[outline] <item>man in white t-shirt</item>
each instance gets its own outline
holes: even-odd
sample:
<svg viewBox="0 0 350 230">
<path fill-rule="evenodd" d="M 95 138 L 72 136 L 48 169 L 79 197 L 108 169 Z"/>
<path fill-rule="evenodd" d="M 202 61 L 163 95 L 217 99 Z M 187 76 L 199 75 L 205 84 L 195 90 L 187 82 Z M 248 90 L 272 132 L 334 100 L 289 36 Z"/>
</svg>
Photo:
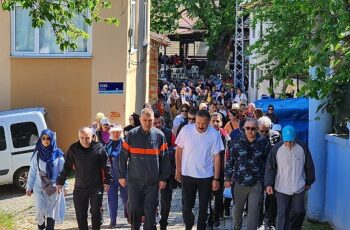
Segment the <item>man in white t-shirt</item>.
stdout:
<svg viewBox="0 0 350 230">
<path fill-rule="evenodd" d="M 196 115 L 196 123 L 187 125 L 182 128 L 176 140 L 177 149 L 176 150 L 176 172 L 175 179 L 182 183 L 183 213 L 183 218 L 186 226 L 186 230 L 192 229 L 195 217 L 192 211 L 195 202 L 197 190 L 199 195 L 199 213 L 197 225 L 197 230 L 205 230 L 207 223 L 207 212 L 211 190 L 216 191 L 219 189 L 219 180 L 221 163 L 219 154 L 224 148 L 220 135 L 213 127 L 209 126 L 210 118 L 209 112 L 205 110 L 199 110 Z"/>
</svg>

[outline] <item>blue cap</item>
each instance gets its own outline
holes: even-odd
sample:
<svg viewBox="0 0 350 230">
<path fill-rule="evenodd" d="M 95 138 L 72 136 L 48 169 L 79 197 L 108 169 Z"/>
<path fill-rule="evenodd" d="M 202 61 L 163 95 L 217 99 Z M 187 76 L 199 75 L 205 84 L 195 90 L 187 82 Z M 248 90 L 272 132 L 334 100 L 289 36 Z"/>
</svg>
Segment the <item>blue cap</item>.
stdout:
<svg viewBox="0 0 350 230">
<path fill-rule="evenodd" d="M 294 127 L 290 126 L 290 125 L 283 127 L 282 133 L 283 141 L 295 141 L 296 137 L 296 133 Z"/>
</svg>

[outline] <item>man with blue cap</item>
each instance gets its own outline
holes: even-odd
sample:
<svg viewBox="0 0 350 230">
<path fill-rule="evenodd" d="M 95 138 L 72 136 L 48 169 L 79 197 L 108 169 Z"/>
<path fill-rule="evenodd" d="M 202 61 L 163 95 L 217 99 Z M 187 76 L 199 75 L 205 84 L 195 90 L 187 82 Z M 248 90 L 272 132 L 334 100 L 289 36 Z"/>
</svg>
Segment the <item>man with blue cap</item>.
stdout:
<svg viewBox="0 0 350 230">
<path fill-rule="evenodd" d="M 277 200 L 277 229 L 280 230 L 301 229 L 305 214 L 305 192 L 310 189 L 315 180 L 315 169 L 311 155 L 307 145 L 296 139 L 296 132 L 293 126 L 288 125 L 283 128 L 282 133 L 283 140 L 275 145 L 272 149 L 267 160 L 265 172 L 265 179 L 266 193 L 271 194 L 275 193 Z"/>
</svg>

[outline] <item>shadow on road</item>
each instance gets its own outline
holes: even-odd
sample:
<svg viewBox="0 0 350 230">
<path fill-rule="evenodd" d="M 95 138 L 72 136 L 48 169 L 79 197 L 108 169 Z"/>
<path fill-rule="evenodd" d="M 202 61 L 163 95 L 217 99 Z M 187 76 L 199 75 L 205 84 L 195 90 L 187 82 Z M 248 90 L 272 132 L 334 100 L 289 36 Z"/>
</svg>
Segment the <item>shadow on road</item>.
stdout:
<svg viewBox="0 0 350 230">
<path fill-rule="evenodd" d="M 24 192 L 19 190 L 15 185 L 11 184 L 9 185 L 0 185 L 0 200 L 5 200 L 11 198 L 23 196 L 26 194 Z"/>
</svg>

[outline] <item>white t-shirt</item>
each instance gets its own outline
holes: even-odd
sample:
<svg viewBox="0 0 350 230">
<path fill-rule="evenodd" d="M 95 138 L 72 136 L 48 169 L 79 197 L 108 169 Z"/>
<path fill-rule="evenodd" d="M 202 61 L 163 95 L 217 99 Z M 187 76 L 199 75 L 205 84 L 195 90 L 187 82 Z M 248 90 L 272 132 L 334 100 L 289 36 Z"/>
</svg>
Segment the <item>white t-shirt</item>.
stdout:
<svg viewBox="0 0 350 230">
<path fill-rule="evenodd" d="M 180 132 L 176 140 L 176 145 L 182 149 L 182 175 L 186 176 L 190 176 L 196 178 L 206 178 L 214 176 L 214 155 L 219 154 L 220 151 L 225 150 L 221 138 L 220 133 L 209 125 L 205 133 L 199 133 L 196 128 L 194 124 L 190 124 L 183 127 Z"/>
</svg>

